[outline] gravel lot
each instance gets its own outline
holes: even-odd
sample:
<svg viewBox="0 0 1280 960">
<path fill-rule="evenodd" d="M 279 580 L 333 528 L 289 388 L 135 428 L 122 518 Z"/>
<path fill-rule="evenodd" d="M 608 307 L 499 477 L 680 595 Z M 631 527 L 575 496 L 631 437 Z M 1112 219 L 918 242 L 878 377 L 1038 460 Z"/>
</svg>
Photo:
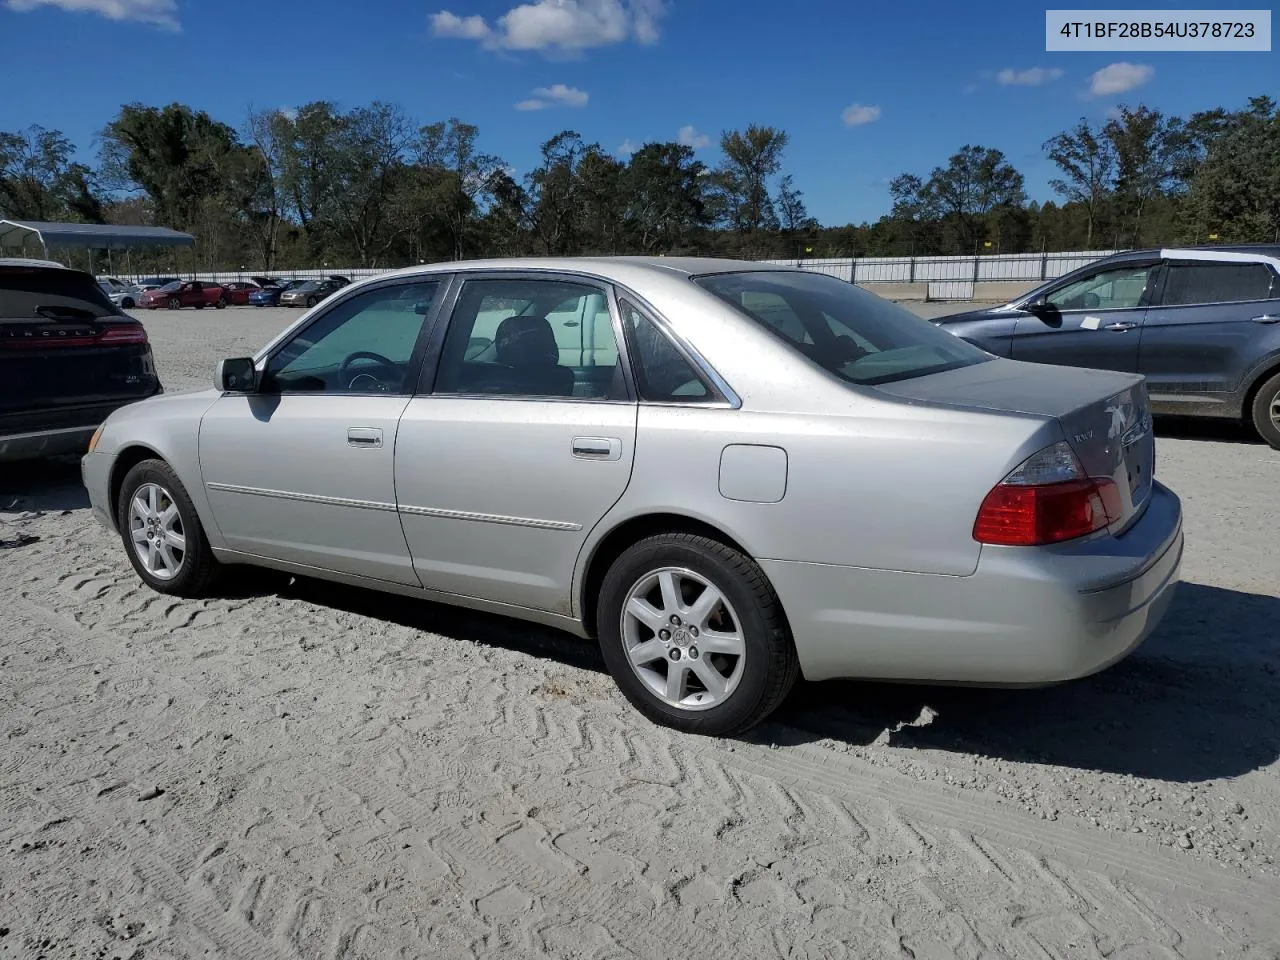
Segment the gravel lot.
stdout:
<svg viewBox="0 0 1280 960">
<path fill-rule="evenodd" d="M 1045 690 L 993 691 L 839 682 L 800 686 L 775 719 L 744 741 L 691 738 L 650 726 L 617 695 L 592 647 L 539 627 L 310 581 L 247 575 L 226 596 L 202 602 L 170 599 L 141 588 L 116 540 L 91 519 L 74 465 L 6 466 L 0 473 L 0 539 L 40 538 L 0 554 L 0 957 L 126 958 L 831 957 L 1280 957 L 1280 550 L 1280 456 L 1240 429 L 1159 423 L 1159 475 L 1183 497 L 1186 513 L 1185 582 L 1167 622 L 1134 656 L 1097 677 Z M 217 358 L 249 354 L 300 312 L 235 308 L 144 314 L 167 389 L 208 384 Z"/>
</svg>

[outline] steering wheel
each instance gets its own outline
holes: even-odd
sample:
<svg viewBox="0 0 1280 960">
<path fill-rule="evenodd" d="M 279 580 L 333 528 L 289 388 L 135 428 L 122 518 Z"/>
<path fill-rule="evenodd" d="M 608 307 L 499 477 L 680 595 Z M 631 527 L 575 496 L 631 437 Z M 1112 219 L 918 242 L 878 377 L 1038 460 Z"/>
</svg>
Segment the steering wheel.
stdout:
<svg viewBox="0 0 1280 960">
<path fill-rule="evenodd" d="M 373 389 L 378 392 L 387 392 L 390 387 L 389 383 L 369 373 L 362 372 L 357 374 L 348 381 L 349 368 L 357 360 L 371 360 L 391 373 L 393 377 L 399 373 L 398 368 L 395 362 L 378 353 L 370 351 L 357 351 L 347 356 L 342 362 L 338 371 L 338 379 L 340 384 L 345 383 L 348 390 L 355 390 L 359 381 L 366 378 L 374 384 Z"/>
</svg>

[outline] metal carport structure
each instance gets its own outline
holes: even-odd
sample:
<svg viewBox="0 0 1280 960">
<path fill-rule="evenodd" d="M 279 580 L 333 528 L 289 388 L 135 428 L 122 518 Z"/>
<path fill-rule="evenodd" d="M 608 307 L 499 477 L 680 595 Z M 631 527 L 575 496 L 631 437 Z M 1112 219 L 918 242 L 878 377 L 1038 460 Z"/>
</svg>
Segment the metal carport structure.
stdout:
<svg viewBox="0 0 1280 960">
<path fill-rule="evenodd" d="M 17 246 L 25 252 L 28 241 L 35 239 L 47 260 L 50 247 L 79 248 L 88 250 L 91 272 L 93 250 L 107 250 L 109 256 L 112 251 L 141 248 L 194 246 L 195 238 L 191 235 L 167 228 L 103 224 L 46 222 L 0 219 L 0 248 Z"/>
</svg>

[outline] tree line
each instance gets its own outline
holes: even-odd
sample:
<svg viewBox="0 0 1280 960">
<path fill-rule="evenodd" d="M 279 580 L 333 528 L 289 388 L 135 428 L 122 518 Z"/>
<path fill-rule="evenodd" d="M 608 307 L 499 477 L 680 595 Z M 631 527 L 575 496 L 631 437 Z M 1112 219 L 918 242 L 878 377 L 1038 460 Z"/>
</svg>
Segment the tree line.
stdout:
<svg viewBox="0 0 1280 960">
<path fill-rule="evenodd" d="M 183 104 L 126 104 L 101 132 L 96 166 L 83 163 L 66 135 L 39 126 L 0 134 L 0 216 L 16 219 L 164 225 L 196 235 L 192 268 L 275 270 L 322 265 L 388 266 L 491 255 L 651 254 L 740 256 L 748 258 L 878 256 L 1116 248 L 1171 242 L 1280 242 L 1280 107 L 1265 95 L 1237 110 L 1217 109 L 1182 118 L 1145 106 L 1120 106 L 1103 125 L 1083 120 L 1041 146 L 1059 172 L 1051 184 L 1060 201 L 1029 202 L 1023 176 L 999 149 L 967 144 L 927 174 L 904 172 L 888 185 L 893 208 L 873 224 L 822 226 L 811 215 L 783 161 L 789 137 L 781 128 L 755 125 L 721 134 L 719 163 L 708 167 L 685 143 L 652 141 L 621 157 L 567 129 L 541 144 L 537 166 L 520 176 L 498 155 L 482 152 L 478 127 L 453 118 L 420 126 L 394 104 L 377 101 L 345 110 L 326 100 L 296 109 L 251 112 L 237 128 Z"/>
</svg>

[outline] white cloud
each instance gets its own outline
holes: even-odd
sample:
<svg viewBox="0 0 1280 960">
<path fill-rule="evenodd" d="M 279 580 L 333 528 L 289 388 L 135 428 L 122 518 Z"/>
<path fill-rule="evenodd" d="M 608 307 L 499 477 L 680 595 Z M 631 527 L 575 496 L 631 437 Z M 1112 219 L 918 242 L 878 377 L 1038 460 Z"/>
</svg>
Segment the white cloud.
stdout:
<svg viewBox="0 0 1280 960">
<path fill-rule="evenodd" d="M 532 98 L 521 101 L 515 105 L 515 109 L 525 111 L 539 110 L 554 106 L 561 106 L 577 108 L 586 106 L 590 95 L 585 91 L 562 84 L 556 84 L 550 87 L 540 87 L 532 91 Z"/>
<path fill-rule="evenodd" d="M 851 127 L 872 123 L 879 119 L 881 115 L 881 108 L 877 106 L 866 106 L 854 103 L 841 112 L 842 119 L 845 125 Z"/>
<path fill-rule="evenodd" d="M 26 12 L 47 6 L 55 7 L 72 12 L 92 12 L 116 21 L 137 21 L 151 24 L 166 30 L 180 31 L 176 0 L 4 0 L 8 9 L 18 12 Z"/>
<path fill-rule="evenodd" d="M 484 39 L 490 36 L 491 31 L 483 18 L 477 15 L 465 17 L 460 17 L 448 11 L 441 11 L 431 16 L 432 29 L 436 36 L 466 39 Z"/>
<path fill-rule="evenodd" d="M 680 144 L 691 147 L 695 149 L 702 149 L 708 147 L 711 141 L 709 136 L 701 133 L 692 125 L 687 125 L 680 128 L 677 139 Z"/>
<path fill-rule="evenodd" d="M 1012 68 L 1006 68 L 999 71 L 996 77 L 998 83 L 1002 85 L 1027 86 L 1039 86 L 1056 80 L 1063 76 L 1064 70 L 1057 68 L 1032 67 L 1024 70 L 1016 70 Z"/>
<path fill-rule="evenodd" d="M 638 151 L 639 147 L 628 138 L 616 148 L 615 155 L 621 158 L 629 157 Z"/>
<path fill-rule="evenodd" d="M 1149 81 L 1155 73 L 1153 66 L 1119 62 L 1107 66 L 1095 72 L 1091 78 L 1090 91 L 1093 96 L 1104 96 L 1126 92 L 1141 86 Z"/>
<path fill-rule="evenodd" d="M 511 8 L 491 25 L 479 15 L 461 17 L 449 11 L 438 12 L 430 18 L 435 36 L 479 41 L 488 49 L 535 50 L 550 53 L 576 53 L 586 49 L 616 44 L 632 39 L 641 44 L 654 44 L 659 38 L 658 24 L 665 11 L 665 0 L 537 0 Z"/>
</svg>

